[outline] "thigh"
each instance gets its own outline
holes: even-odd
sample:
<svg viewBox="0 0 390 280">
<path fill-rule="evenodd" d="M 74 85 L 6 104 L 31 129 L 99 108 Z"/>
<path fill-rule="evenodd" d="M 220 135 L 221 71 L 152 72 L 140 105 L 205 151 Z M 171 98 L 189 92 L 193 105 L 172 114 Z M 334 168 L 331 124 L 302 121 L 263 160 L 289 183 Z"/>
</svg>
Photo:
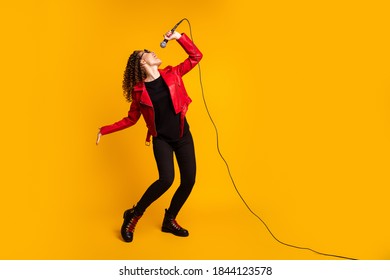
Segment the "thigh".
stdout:
<svg viewBox="0 0 390 280">
<path fill-rule="evenodd" d="M 183 137 L 175 148 L 175 154 L 178 164 L 181 176 L 181 180 L 184 180 L 194 182 L 196 174 L 196 164 L 194 144 L 192 136 L 189 131 L 186 136 Z"/>
<path fill-rule="evenodd" d="M 168 181 L 172 181 L 174 177 L 174 171 L 173 154 L 173 150 L 172 146 L 163 140 L 154 137 L 153 142 L 153 147 L 154 155 L 158 170 L 160 179 L 167 179 Z"/>
</svg>

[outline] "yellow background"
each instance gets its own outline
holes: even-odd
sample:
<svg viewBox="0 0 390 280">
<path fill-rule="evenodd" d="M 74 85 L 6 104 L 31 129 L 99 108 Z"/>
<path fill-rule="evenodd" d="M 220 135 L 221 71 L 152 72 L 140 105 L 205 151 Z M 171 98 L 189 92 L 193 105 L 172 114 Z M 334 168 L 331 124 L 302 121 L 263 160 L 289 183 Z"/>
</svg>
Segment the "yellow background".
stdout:
<svg viewBox="0 0 390 280">
<path fill-rule="evenodd" d="M 134 204 L 157 175 L 151 148 L 143 146 L 146 129 L 143 119 L 132 128 L 103 137 L 99 146 L 94 146 L 97 128 L 126 116 L 129 105 L 122 96 L 121 81 L 127 59 L 132 50 L 145 48 L 153 50 L 162 58 L 164 66 L 182 61 L 186 56 L 176 42 L 170 42 L 166 49 L 160 49 L 161 36 L 184 16 L 191 21 L 195 42 L 205 55 L 202 64 L 203 83 L 209 108 L 219 129 L 220 147 L 229 164 L 237 186 L 249 205 L 268 225 L 281 241 L 328 253 L 363 259 L 390 259 L 389 191 L 390 141 L 389 76 L 390 72 L 389 1 L 257 1 L 253 0 L 185 1 L 82 1 L 22 1 L 1 3 L 1 92 L 1 220 L 0 259 L 333 259 L 310 252 L 286 247 L 276 242 L 261 223 L 247 210 L 235 192 L 223 163 L 216 152 L 215 135 L 202 102 L 197 69 L 185 76 L 186 87 L 193 100 L 188 115 L 196 146 L 198 168 L 197 183 L 191 196 L 178 218 L 179 223 L 190 230 L 190 238 L 178 238 L 160 232 L 163 213 L 179 181 L 162 197 L 150 207 L 138 225 L 133 244 L 121 242 L 119 231 L 123 211 Z M 184 21 L 177 30 L 189 34 L 188 25 Z"/>
</svg>

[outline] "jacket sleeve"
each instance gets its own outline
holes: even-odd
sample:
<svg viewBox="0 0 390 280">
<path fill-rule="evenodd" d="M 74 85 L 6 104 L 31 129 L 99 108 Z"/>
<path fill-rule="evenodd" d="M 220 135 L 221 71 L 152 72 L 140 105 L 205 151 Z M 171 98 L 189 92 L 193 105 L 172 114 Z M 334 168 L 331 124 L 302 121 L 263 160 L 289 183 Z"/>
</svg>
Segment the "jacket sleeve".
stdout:
<svg viewBox="0 0 390 280">
<path fill-rule="evenodd" d="M 203 55 L 200 51 L 187 35 L 184 32 L 182 35 L 177 41 L 189 56 L 185 61 L 174 67 L 174 68 L 180 76 L 183 76 L 196 66 L 199 62 L 202 59 Z"/>
<path fill-rule="evenodd" d="M 135 124 L 139 119 L 141 114 L 139 106 L 139 102 L 135 100 L 133 100 L 131 104 L 130 109 L 128 113 L 128 116 L 117 122 L 113 124 L 101 127 L 100 130 L 101 134 L 104 135 L 118 131 L 129 127 Z"/>
</svg>

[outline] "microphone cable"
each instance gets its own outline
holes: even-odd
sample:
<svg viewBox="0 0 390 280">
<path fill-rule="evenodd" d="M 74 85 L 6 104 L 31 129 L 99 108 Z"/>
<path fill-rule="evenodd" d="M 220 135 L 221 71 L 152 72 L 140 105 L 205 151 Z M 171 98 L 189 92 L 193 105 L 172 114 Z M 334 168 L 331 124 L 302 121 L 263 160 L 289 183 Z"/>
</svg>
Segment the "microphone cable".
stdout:
<svg viewBox="0 0 390 280">
<path fill-rule="evenodd" d="M 279 243 L 288 247 L 303 250 L 307 250 L 322 256 L 332 257 L 349 260 L 357 260 L 359 259 L 344 256 L 326 253 L 321 252 L 307 247 L 303 247 L 290 244 L 284 242 L 278 239 L 273 233 L 263 219 L 258 216 L 250 207 L 245 200 L 238 189 L 231 173 L 229 165 L 222 153 L 219 146 L 219 136 L 218 129 L 216 125 L 208 108 L 204 92 L 200 62 L 198 62 L 199 77 L 201 90 L 203 102 L 207 113 L 210 120 L 214 128 L 216 136 L 216 145 L 218 153 L 225 165 L 232 184 L 236 192 L 244 204 L 251 214 L 257 218 L 265 227 L 273 238 Z M 191 40 L 194 42 L 191 25 L 190 21 L 186 18 L 184 18 L 179 22 L 185 21 L 188 23 L 189 27 Z"/>
</svg>

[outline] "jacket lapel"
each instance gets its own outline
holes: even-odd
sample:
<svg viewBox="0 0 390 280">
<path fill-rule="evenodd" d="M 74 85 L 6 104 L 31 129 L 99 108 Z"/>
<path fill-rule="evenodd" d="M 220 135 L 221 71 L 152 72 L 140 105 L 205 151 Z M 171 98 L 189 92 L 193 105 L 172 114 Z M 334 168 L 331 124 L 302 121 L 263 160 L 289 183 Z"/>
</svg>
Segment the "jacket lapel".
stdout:
<svg viewBox="0 0 390 280">
<path fill-rule="evenodd" d="M 168 87 L 170 92 L 171 98 L 175 112 L 176 114 L 180 112 L 181 110 L 181 101 L 178 94 L 177 90 L 176 86 L 177 87 L 175 79 L 175 76 L 169 74 L 164 71 L 160 71 L 160 73 L 161 75 Z"/>
<path fill-rule="evenodd" d="M 145 87 L 143 83 L 141 84 L 143 85 L 137 85 L 134 89 L 134 90 L 141 91 L 140 102 L 141 103 L 148 106 L 153 107 L 153 105 L 149 95 L 147 92 Z"/>
</svg>

